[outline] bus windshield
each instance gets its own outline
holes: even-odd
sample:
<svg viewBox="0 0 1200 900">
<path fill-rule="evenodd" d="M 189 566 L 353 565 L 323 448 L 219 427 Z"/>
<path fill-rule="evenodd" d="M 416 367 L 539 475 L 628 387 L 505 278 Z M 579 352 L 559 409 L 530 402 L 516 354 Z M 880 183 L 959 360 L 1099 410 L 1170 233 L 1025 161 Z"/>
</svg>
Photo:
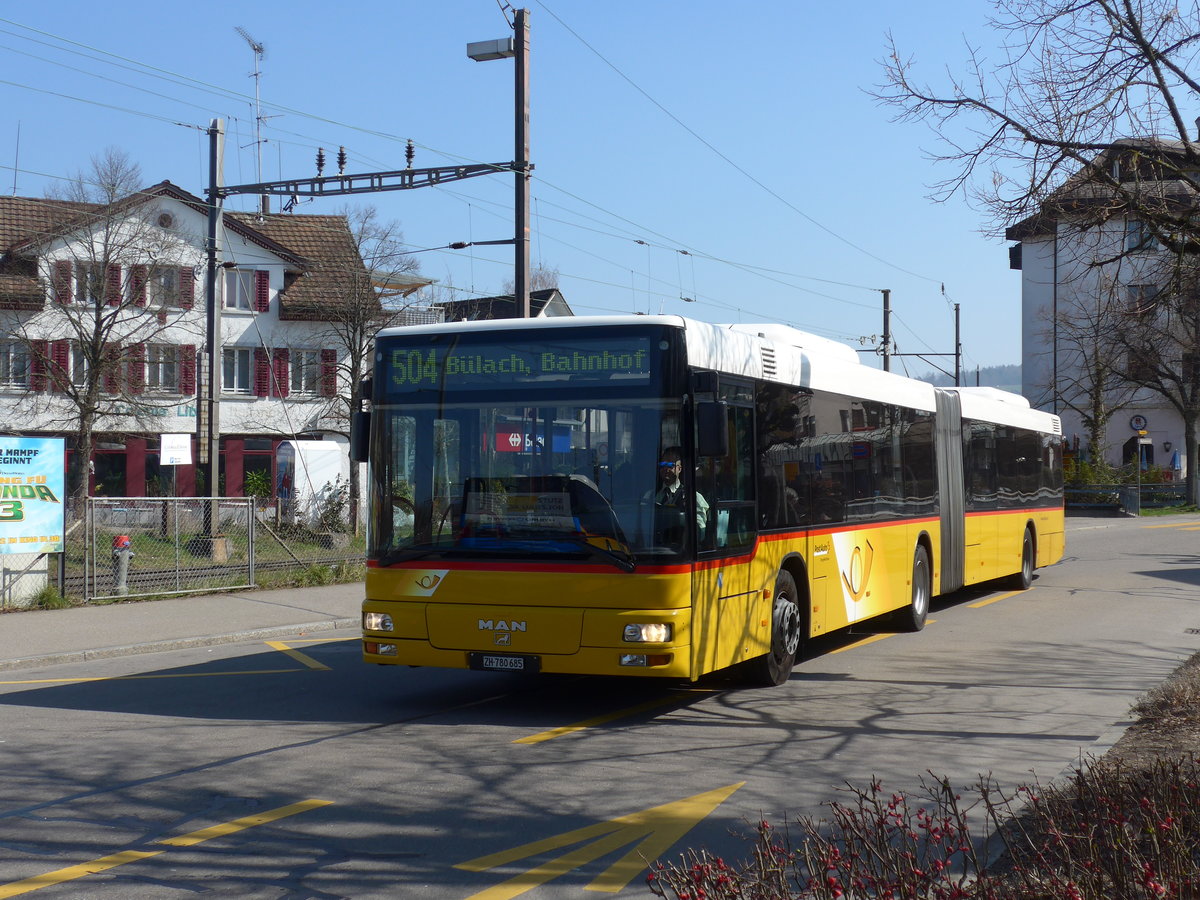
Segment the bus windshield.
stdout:
<svg viewBox="0 0 1200 900">
<path fill-rule="evenodd" d="M 630 572 L 637 564 L 681 559 L 696 536 L 682 509 L 662 510 L 653 502 L 663 448 L 680 446 L 681 399 L 590 399 L 585 405 L 515 405 L 509 396 L 506 402 L 442 402 L 376 406 L 373 417 L 371 557 L 383 565 L 410 559 L 530 559 L 610 565 Z M 547 403 L 533 391 L 527 404 Z"/>
</svg>

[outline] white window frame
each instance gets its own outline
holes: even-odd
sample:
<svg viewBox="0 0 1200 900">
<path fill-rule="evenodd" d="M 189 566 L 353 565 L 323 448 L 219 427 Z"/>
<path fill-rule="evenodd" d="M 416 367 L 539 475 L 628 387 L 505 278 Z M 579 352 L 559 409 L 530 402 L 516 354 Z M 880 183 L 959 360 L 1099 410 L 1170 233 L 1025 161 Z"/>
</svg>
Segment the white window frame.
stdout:
<svg viewBox="0 0 1200 900">
<path fill-rule="evenodd" d="M 88 362 L 82 346 L 78 341 L 71 341 L 70 346 L 70 378 L 72 385 L 81 388 L 86 387 L 88 375 Z"/>
<path fill-rule="evenodd" d="M 256 274 L 255 270 L 230 269 L 225 272 L 225 278 L 223 282 L 223 305 L 226 310 L 253 311 L 254 303 L 256 287 Z"/>
<path fill-rule="evenodd" d="M 79 303 L 94 304 L 98 301 L 102 302 L 106 283 L 106 273 L 104 267 L 97 262 L 76 261 L 73 265 L 74 289 L 72 293 L 72 299 Z M 91 290 L 92 286 L 99 290 L 99 296 L 95 296 Z M 90 277 L 95 270 L 100 273 L 98 277 Z"/>
<path fill-rule="evenodd" d="M 29 347 L 19 340 L 0 340 L 0 389 L 16 389 L 29 390 L 32 374 L 32 361 Z"/>
<path fill-rule="evenodd" d="M 222 353 L 222 393 L 243 396 L 253 396 L 254 382 L 254 357 L 253 348 L 237 347 L 224 347 Z M 238 383 L 244 380 L 244 387 Z"/>
<path fill-rule="evenodd" d="M 178 346 L 169 344 L 148 344 L 146 350 L 145 391 L 153 393 L 179 394 L 179 369 L 180 355 Z"/>
<path fill-rule="evenodd" d="M 150 271 L 147 280 L 147 297 L 150 306 L 178 306 L 180 302 L 180 280 L 178 268 L 170 266 L 153 266 Z"/>
<path fill-rule="evenodd" d="M 291 349 L 289 353 L 289 395 L 294 396 L 316 396 L 320 394 L 321 384 L 321 351 L 308 349 Z"/>
</svg>

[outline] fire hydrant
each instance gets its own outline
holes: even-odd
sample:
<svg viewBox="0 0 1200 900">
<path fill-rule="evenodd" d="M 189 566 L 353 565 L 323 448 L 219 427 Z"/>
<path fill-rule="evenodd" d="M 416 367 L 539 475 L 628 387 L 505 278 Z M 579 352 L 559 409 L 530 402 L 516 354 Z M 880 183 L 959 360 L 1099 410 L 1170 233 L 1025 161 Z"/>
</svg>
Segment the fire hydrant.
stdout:
<svg viewBox="0 0 1200 900">
<path fill-rule="evenodd" d="M 131 549 L 131 538 L 127 535 L 119 535 L 113 538 L 113 547 L 112 551 L 115 588 L 114 593 L 119 596 L 127 595 L 127 581 L 129 564 L 134 555 Z"/>
</svg>

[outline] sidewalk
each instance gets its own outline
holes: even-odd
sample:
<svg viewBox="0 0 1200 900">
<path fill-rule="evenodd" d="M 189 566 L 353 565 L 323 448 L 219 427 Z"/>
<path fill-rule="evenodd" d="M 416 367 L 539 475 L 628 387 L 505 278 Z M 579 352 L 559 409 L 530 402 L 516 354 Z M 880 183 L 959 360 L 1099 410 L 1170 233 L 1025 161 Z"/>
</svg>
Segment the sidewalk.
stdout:
<svg viewBox="0 0 1200 900">
<path fill-rule="evenodd" d="M 359 626 L 363 586 L 362 582 L 324 586 L 202 595 L 55 610 L 22 611 L 0 614 L 0 670 L 21 668 L 291 635 Z"/>
</svg>

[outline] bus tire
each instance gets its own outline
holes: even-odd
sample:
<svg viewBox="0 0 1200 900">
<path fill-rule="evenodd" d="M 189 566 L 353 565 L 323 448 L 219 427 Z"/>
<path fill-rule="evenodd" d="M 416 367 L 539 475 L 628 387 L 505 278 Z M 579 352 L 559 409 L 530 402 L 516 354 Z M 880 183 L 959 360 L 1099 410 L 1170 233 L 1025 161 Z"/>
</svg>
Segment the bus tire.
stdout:
<svg viewBox="0 0 1200 900">
<path fill-rule="evenodd" d="M 749 682 L 762 686 L 777 686 L 787 683 L 799 652 L 802 639 L 801 633 L 803 618 L 799 603 L 799 593 L 794 577 L 786 570 L 781 569 L 777 575 L 772 606 L 770 648 L 769 653 L 747 662 L 746 675 Z"/>
<path fill-rule="evenodd" d="M 1017 573 L 1008 577 L 1006 584 L 1010 589 L 1021 591 L 1028 590 L 1032 584 L 1035 561 L 1034 542 L 1030 528 L 1025 527 L 1022 542 L 1021 567 Z"/>
<path fill-rule="evenodd" d="M 910 603 L 892 614 L 892 621 L 898 630 L 913 632 L 921 631 L 925 626 L 930 606 L 932 584 L 929 555 L 924 545 L 918 545 L 914 554 Z"/>
</svg>

